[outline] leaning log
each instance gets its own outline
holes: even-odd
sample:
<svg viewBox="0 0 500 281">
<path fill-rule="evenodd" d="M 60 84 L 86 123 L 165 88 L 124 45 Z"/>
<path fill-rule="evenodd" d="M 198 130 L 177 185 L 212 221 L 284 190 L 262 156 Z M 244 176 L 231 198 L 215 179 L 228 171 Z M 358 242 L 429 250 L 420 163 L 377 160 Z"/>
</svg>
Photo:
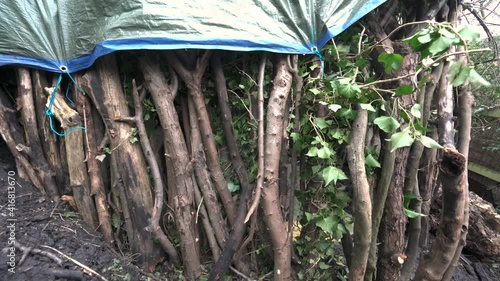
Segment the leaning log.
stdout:
<svg viewBox="0 0 500 281">
<path fill-rule="evenodd" d="M 68 134 L 64 136 L 67 161 L 69 174 L 70 188 L 73 194 L 79 212 L 86 223 L 93 227 L 97 227 L 96 210 L 92 197 L 90 195 L 90 184 L 85 161 L 85 155 L 83 141 L 83 130 L 79 129 L 71 130 L 76 127 L 83 125 L 80 115 L 67 104 L 65 98 L 58 92 L 57 92 L 51 109 L 55 118 L 59 121 L 64 132 Z M 54 88 L 44 88 L 49 101 Z"/>
</svg>

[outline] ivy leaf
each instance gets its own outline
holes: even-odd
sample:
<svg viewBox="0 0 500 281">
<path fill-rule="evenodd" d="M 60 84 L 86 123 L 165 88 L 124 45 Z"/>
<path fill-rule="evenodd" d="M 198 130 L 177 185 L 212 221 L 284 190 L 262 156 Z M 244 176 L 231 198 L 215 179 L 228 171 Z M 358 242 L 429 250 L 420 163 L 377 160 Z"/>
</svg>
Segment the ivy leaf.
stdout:
<svg viewBox="0 0 500 281">
<path fill-rule="evenodd" d="M 365 164 L 370 167 L 375 168 L 380 168 L 381 166 L 381 165 L 371 154 L 367 154 L 369 155 L 365 157 Z"/>
<path fill-rule="evenodd" d="M 98 155 L 94 158 L 101 162 L 103 162 L 103 161 L 106 157 L 106 155 L 104 154 L 100 154 L 102 155 Z"/>
<path fill-rule="evenodd" d="M 425 147 L 430 148 L 435 148 L 442 149 L 443 147 L 437 142 L 433 139 L 429 137 L 423 135 L 421 136 L 420 137 L 420 141 Z"/>
<path fill-rule="evenodd" d="M 376 112 L 375 108 L 370 104 L 366 104 L 363 103 L 359 104 L 362 109 L 373 112 Z"/>
<path fill-rule="evenodd" d="M 230 192 L 232 193 L 238 191 L 240 188 L 241 187 L 233 182 L 229 181 L 228 183 L 227 181 L 227 186 Z"/>
<path fill-rule="evenodd" d="M 470 80 L 472 84 L 477 85 L 489 87 L 491 86 L 490 82 L 489 82 L 482 77 L 475 69 L 471 69 L 469 75 Z"/>
<path fill-rule="evenodd" d="M 453 81 L 457 75 L 459 73 L 462 66 L 462 61 L 455 61 L 450 65 L 448 73 L 448 77 L 449 81 Z"/>
<path fill-rule="evenodd" d="M 405 85 L 400 85 L 395 91 L 394 97 L 397 97 L 409 94 L 411 94 L 414 90 L 413 86 Z"/>
<path fill-rule="evenodd" d="M 459 33 L 463 40 L 468 41 L 472 41 L 476 40 L 480 38 L 480 34 L 468 26 L 465 26 L 465 27 L 461 29 L 458 33 Z"/>
<path fill-rule="evenodd" d="M 321 228 L 324 232 L 331 234 L 332 234 L 334 229 L 338 223 L 332 215 L 331 215 L 327 217 L 324 217 L 316 221 L 316 225 Z"/>
<path fill-rule="evenodd" d="M 330 104 L 329 103 L 328 108 L 334 112 L 338 112 L 337 111 L 342 108 L 342 106 L 337 104 Z"/>
<path fill-rule="evenodd" d="M 331 149 L 325 146 L 324 146 L 317 150 L 317 156 L 322 159 L 326 159 L 331 158 L 329 157 L 333 154 L 331 150 Z"/>
<path fill-rule="evenodd" d="M 410 218 L 415 218 L 421 216 L 427 216 L 425 215 L 406 208 L 404 208 L 404 211 L 406 215 Z"/>
<path fill-rule="evenodd" d="M 393 152 L 398 149 L 398 148 L 411 146 L 413 144 L 414 140 L 413 136 L 410 133 L 408 129 L 404 129 L 406 130 L 393 134 L 389 140 L 391 143 L 392 147 L 391 152 Z"/>
<path fill-rule="evenodd" d="M 325 186 L 332 182 L 333 181 L 335 185 L 338 180 L 343 180 L 348 179 L 348 178 L 342 170 L 337 168 L 333 166 L 330 166 L 323 169 L 322 174 L 323 179 L 325 183 Z"/>
<path fill-rule="evenodd" d="M 400 54 L 396 54 L 394 53 L 390 54 L 386 53 L 382 53 L 378 58 L 378 61 L 384 64 L 384 68 L 386 73 L 389 73 L 394 70 L 397 70 L 402 66 L 403 58 Z"/>
<path fill-rule="evenodd" d="M 373 122 L 382 130 L 387 133 L 393 132 L 399 128 L 400 126 L 399 122 L 395 119 L 393 117 L 387 116 L 383 116 L 376 118 Z"/>
<path fill-rule="evenodd" d="M 462 67 L 459 72 L 456 76 L 452 81 L 452 85 L 456 87 L 462 85 L 469 76 L 470 74 L 471 68 L 469 67 Z"/>
<path fill-rule="evenodd" d="M 343 108 L 338 111 L 339 116 L 342 117 L 349 119 L 354 119 L 356 115 L 356 111 L 349 108 Z"/>
<path fill-rule="evenodd" d="M 347 98 L 352 98 L 356 96 L 356 93 L 361 93 L 361 90 L 357 84 L 340 84 L 338 88 L 340 95 Z"/>
<path fill-rule="evenodd" d="M 413 105 L 411 109 L 411 114 L 415 117 L 420 119 L 421 117 L 421 108 L 420 104 L 417 103 Z"/>
<path fill-rule="evenodd" d="M 452 45 L 454 40 L 446 37 L 444 36 L 440 36 L 433 42 L 431 44 L 428 49 L 429 52 L 433 55 L 435 55 L 441 53 L 446 50 Z"/>
<path fill-rule="evenodd" d="M 326 119 L 320 118 L 315 118 L 315 124 L 322 130 L 329 127 L 330 126 L 327 121 L 324 120 Z"/>
<path fill-rule="evenodd" d="M 315 88 L 310 89 L 308 90 L 315 95 L 317 95 L 321 94 L 321 91 Z"/>
<path fill-rule="evenodd" d="M 414 123 L 414 128 L 419 131 L 422 132 L 431 132 L 431 130 L 427 128 L 422 126 L 422 125 L 418 123 Z"/>
<path fill-rule="evenodd" d="M 313 157 L 317 157 L 318 155 L 318 148 L 314 146 L 310 148 L 306 155 L 306 156 Z"/>
</svg>

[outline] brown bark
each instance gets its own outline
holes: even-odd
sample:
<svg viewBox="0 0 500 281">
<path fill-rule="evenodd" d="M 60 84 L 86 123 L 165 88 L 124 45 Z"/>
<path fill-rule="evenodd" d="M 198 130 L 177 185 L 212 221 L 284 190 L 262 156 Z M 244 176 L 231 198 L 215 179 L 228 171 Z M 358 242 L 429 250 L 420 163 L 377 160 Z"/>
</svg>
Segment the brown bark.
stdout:
<svg viewBox="0 0 500 281">
<path fill-rule="evenodd" d="M 99 111 L 106 126 L 106 130 L 110 137 L 112 153 L 116 161 L 117 175 L 116 180 L 120 181 L 123 185 L 125 193 L 120 193 L 120 197 L 125 197 L 130 208 L 130 219 L 128 229 L 133 229 L 133 233 L 127 233 L 132 252 L 140 254 L 139 263 L 144 266 L 154 265 L 159 261 L 161 253 L 158 247 L 154 247 L 152 236 L 150 232 L 146 230 L 153 206 L 153 202 L 148 173 L 143 153 L 139 144 L 133 144 L 129 142 L 131 126 L 126 123 L 113 121 L 116 117 L 130 116 L 126 98 L 122 88 L 114 54 L 100 58 L 96 64 L 97 73 L 91 70 L 82 77 L 80 85 L 91 97 L 94 104 Z"/>
<path fill-rule="evenodd" d="M 470 83 L 464 83 L 459 89 L 459 121 L 460 129 L 459 127 L 457 150 L 463 154 L 466 159 L 468 159 L 469 149 L 469 145 L 471 137 L 472 117 L 472 112 L 473 96 L 470 90 Z M 449 267 L 446 271 L 443 277 L 443 280 L 451 280 L 454 272 L 458 266 L 460 256 L 464 246 L 466 245 L 467 234 L 468 234 L 470 212 L 469 191 L 469 185 L 467 179 L 464 184 L 465 201 L 464 204 L 464 217 L 461 236 L 459 244 L 455 252 L 455 254 Z M 467 178 L 467 167 L 464 172 L 466 180 Z"/>
<path fill-rule="evenodd" d="M 173 264 L 180 265 L 180 259 L 174 245 L 162 230 L 159 223 L 161 218 L 164 196 L 164 185 L 158 163 L 155 160 L 152 148 L 147 135 L 146 128 L 144 124 L 142 102 L 140 99 L 135 80 L 132 80 L 132 92 L 135 108 L 135 115 L 134 117 L 114 119 L 118 121 L 128 121 L 136 125 L 138 129 L 139 139 L 147 161 L 151 170 L 154 184 L 154 205 L 152 211 L 151 217 L 149 220 L 150 229 L 158 240 L 160 244 L 169 256 Z"/>
<path fill-rule="evenodd" d="M 55 181 L 60 193 L 62 192 L 61 187 L 64 186 L 65 180 L 62 165 L 60 158 L 59 147 L 56 136 L 50 129 L 49 121 L 47 115 L 45 114 L 47 101 L 47 96 L 44 92 L 44 88 L 48 86 L 44 72 L 37 70 L 32 70 L 33 88 L 38 129 L 39 135 L 41 139 L 41 143 L 49 165 L 55 173 Z"/>
<path fill-rule="evenodd" d="M 6 103 L 2 97 L 0 100 L 0 133 L 4 141 L 12 154 L 17 160 L 27 175 L 32 184 L 44 195 L 46 194 L 44 187 L 37 174 L 34 168 L 29 161 L 27 156 L 19 151 L 16 147 L 18 143 L 15 139 L 11 131 L 11 127 L 9 126 L 9 122 L 11 119 L 9 115 L 14 113 L 15 111 L 9 107 L 8 107 L 3 103 Z M 4 94 L 1 88 L 0 90 L 0 96 Z"/>
<path fill-rule="evenodd" d="M 51 110 L 53 111 L 54 117 L 58 119 L 66 135 L 64 136 L 69 176 L 70 187 L 72 191 L 79 212 L 82 216 L 85 222 L 94 228 L 98 225 L 97 222 L 95 205 L 90 195 L 90 184 L 85 161 L 85 157 L 83 137 L 83 130 L 79 129 L 69 131 L 75 127 L 83 125 L 82 119 L 78 113 L 67 105 L 64 97 L 57 91 Z M 44 88 L 49 100 L 54 88 Z"/>
<path fill-rule="evenodd" d="M 423 152 L 425 147 L 421 142 L 418 141 L 413 143 L 408 160 L 404 189 L 405 192 L 412 193 L 416 198 L 411 203 L 411 209 L 420 214 L 422 210 L 422 198 L 420 194 L 420 189 L 418 183 L 418 173 Z M 409 280 L 420 252 L 420 240 L 422 224 L 422 219 L 420 215 L 414 218 L 411 218 L 409 226 L 406 253 L 407 258 L 401 271 L 401 280 Z M 433 99 L 437 83 L 440 79 L 443 66 L 441 64 L 433 70 L 428 83 L 419 93 L 418 103 L 422 106 L 422 114 L 421 123 L 423 127 L 427 126 L 430 115 L 430 106 Z M 421 133 L 425 136 L 425 131 Z"/>
<path fill-rule="evenodd" d="M 274 252 L 274 280 L 291 280 L 291 252 L 290 248 L 291 238 L 287 234 L 287 228 L 281 210 L 279 195 L 279 167 L 282 139 L 284 110 L 291 87 L 292 81 L 292 75 L 289 73 L 287 59 L 285 55 L 276 55 L 276 59 L 274 65 L 276 72 L 274 80 L 273 88 L 270 94 L 266 117 L 265 148 L 265 156 L 264 185 L 262 195 L 262 200 L 266 223 L 269 230 L 272 241 Z"/>
<path fill-rule="evenodd" d="M 38 133 L 38 128 L 33 95 L 31 77 L 28 69 L 23 68 L 18 68 L 16 73 L 18 81 L 18 102 L 21 107 L 21 117 L 23 121 L 26 135 L 26 144 L 31 150 L 30 160 L 44 186 L 47 193 L 55 202 L 60 202 L 59 193 L 55 182 L 54 173 L 50 168 L 43 152 L 40 139 Z"/>
<path fill-rule="evenodd" d="M 88 175 L 90 182 L 90 196 L 94 197 L 95 204 L 97 211 L 97 215 L 99 222 L 99 228 L 103 235 L 105 241 L 108 245 L 112 245 L 113 239 L 113 235 L 112 230 L 106 197 L 105 187 L 101 175 L 102 172 L 99 160 L 96 159 L 97 153 L 97 147 L 98 145 L 95 134 L 95 124 L 90 104 L 88 98 L 82 94 L 77 94 L 75 98 L 79 114 L 84 117 L 84 124 L 88 129 L 85 133 L 85 143 L 86 157 L 85 161 L 88 168 Z"/>
<path fill-rule="evenodd" d="M 382 168 L 380 174 L 382 175 L 379 180 L 376 189 L 377 191 L 373 202 L 372 221 L 371 232 L 372 230 L 372 239 L 369 251 L 369 256 L 365 276 L 365 281 L 370 281 L 374 279 L 376 271 L 377 259 L 377 237 L 382 219 L 385 205 L 394 170 L 395 160 L 396 154 L 391 152 L 391 148 L 389 144 L 386 143 L 383 147 L 382 152 L 383 157 Z M 386 108 L 388 108 L 390 113 L 392 112 L 391 105 L 387 103 Z M 392 134 L 387 134 L 385 139 L 390 139 Z"/>
<path fill-rule="evenodd" d="M 206 108 L 203 94 L 201 88 L 201 80 L 207 66 L 211 53 L 210 51 L 206 51 L 201 58 L 192 63 L 183 64 L 181 60 L 188 61 L 188 57 L 181 56 L 177 53 L 166 53 L 166 57 L 168 61 L 179 75 L 186 85 L 189 95 L 191 95 L 197 111 L 200 130 L 207 160 L 207 165 L 211 174 L 214 183 L 228 216 L 231 225 L 233 224 L 236 216 L 236 205 L 227 187 L 227 184 L 224 178 L 218 157 L 217 149 L 215 143 L 208 113 Z"/>
<path fill-rule="evenodd" d="M 210 179 L 210 175 L 206 164 L 206 160 L 198 124 L 197 115 L 191 98 L 188 98 L 189 114 L 191 129 L 191 156 L 194 162 L 194 170 L 198 186 L 204 199 L 204 204 L 206 207 L 209 215 L 207 218 L 210 222 L 220 247 L 223 248 L 226 242 L 227 228 L 221 212 L 214 187 Z"/>
<path fill-rule="evenodd" d="M 465 176 L 466 160 L 464 156 L 454 149 L 454 147 L 447 145 L 444 150 L 443 157 L 440 164 L 440 178 L 443 190 L 443 203 L 442 216 L 440 222 L 440 226 L 438 230 L 430 252 L 424 256 L 416 273 L 414 280 L 442 280 L 443 275 L 449 266 L 460 240 L 462 225 L 464 217 L 465 187 L 467 180 Z"/>
<path fill-rule="evenodd" d="M 198 242 L 196 238 L 194 217 L 195 212 L 191 206 L 194 200 L 192 170 L 184 136 L 182 132 L 177 113 L 174 104 L 175 93 L 167 82 L 161 71 L 158 59 L 149 55 L 142 55 L 138 65 L 143 72 L 146 83 L 154 102 L 159 118 L 161 124 L 164 130 L 165 147 L 168 147 L 167 161 L 172 162 L 176 183 L 177 190 L 173 198 L 176 222 L 181 240 L 181 254 L 187 279 L 193 280 L 199 277 L 201 273 L 200 262 L 200 257 L 198 253 Z"/>
<path fill-rule="evenodd" d="M 229 104 L 225 78 L 222 66 L 220 55 L 217 53 L 212 56 L 211 63 L 222 119 L 222 125 L 232 165 L 240 180 L 241 190 L 240 200 L 234 224 L 220 258 L 216 263 L 210 273 L 209 280 L 216 280 L 220 279 L 230 266 L 233 257 L 241 243 L 246 227 L 245 216 L 247 212 L 247 205 L 252 193 L 248 179 L 248 172 L 239 152 L 233 130 L 232 125 L 233 119 Z M 242 261 L 234 261 L 238 264 Z"/>
<path fill-rule="evenodd" d="M 368 114 L 366 110 L 359 108 L 356 118 L 352 126 L 351 142 L 347 147 L 347 160 L 350 172 L 350 176 L 353 184 L 353 205 L 354 211 L 353 215 L 354 223 L 354 231 L 353 246 L 349 276 L 349 280 L 363 280 L 369 253 L 369 249 L 372 237 L 371 227 L 372 219 L 372 206 L 370 189 L 366 174 L 364 159 L 365 159 L 365 139 L 368 121 Z"/>
</svg>

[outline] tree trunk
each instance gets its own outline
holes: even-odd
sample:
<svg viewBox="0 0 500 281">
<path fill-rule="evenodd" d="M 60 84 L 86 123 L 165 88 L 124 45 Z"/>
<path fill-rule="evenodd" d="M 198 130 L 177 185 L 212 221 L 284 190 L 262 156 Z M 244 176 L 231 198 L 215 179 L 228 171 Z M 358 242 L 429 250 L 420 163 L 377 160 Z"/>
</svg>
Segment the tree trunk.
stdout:
<svg viewBox="0 0 500 281">
<path fill-rule="evenodd" d="M 16 72 L 18 80 L 18 102 L 21 106 L 21 115 L 24 125 L 26 136 L 26 144 L 30 150 L 30 159 L 32 164 L 35 169 L 49 196 L 56 202 L 60 202 L 59 194 L 54 177 L 54 173 L 50 168 L 43 151 L 38 133 L 38 128 L 32 88 L 32 84 L 29 70 L 22 68 L 18 68 Z"/>
<path fill-rule="evenodd" d="M 112 229 L 110 221 L 111 218 L 108 210 L 108 206 L 105 188 L 102 177 L 102 171 L 99 160 L 97 158 L 97 148 L 98 144 L 95 136 L 96 128 L 90 104 L 88 97 L 78 93 L 75 98 L 78 110 L 81 116 L 84 116 L 84 124 L 87 128 L 87 131 L 85 135 L 86 163 L 88 168 L 88 174 L 90 181 L 90 196 L 94 197 L 99 223 L 99 228 L 103 234 L 104 240 L 108 245 L 112 245 L 113 237 Z"/>
<path fill-rule="evenodd" d="M 37 119 L 38 130 L 42 146 L 46 156 L 49 165 L 55 173 L 55 181 L 60 193 L 65 183 L 64 175 L 62 165 L 60 158 L 59 147 L 56 136 L 50 129 L 49 121 L 47 115 L 45 114 L 47 101 L 47 94 L 43 91 L 48 85 L 44 72 L 37 70 L 32 70 L 33 88 L 35 100 L 35 104 Z"/>
<path fill-rule="evenodd" d="M 168 53 L 166 57 L 168 61 L 179 75 L 186 85 L 189 95 L 191 95 L 197 111 L 200 130 L 205 151 L 207 163 L 214 184 L 221 199 L 228 216 L 231 225 L 233 224 L 236 216 L 236 205 L 230 193 L 223 175 L 219 160 L 208 113 L 206 108 L 205 101 L 201 88 L 201 79 L 204 73 L 210 57 L 211 52 L 206 50 L 202 57 L 192 64 L 188 65 L 184 65 L 181 61 L 182 57 L 174 53 Z"/>
<path fill-rule="evenodd" d="M 292 76 L 289 72 L 287 58 L 285 55 L 276 55 L 276 59 L 274 63 L 276 73 L 273 88 L 270 94 L 266 117 L 265 148 L 265 156 L 264 185 L 262 193 L 263 205 L 267 227 L 268 227 L 272 241 L 274 252 L 274 280 L 291 280 L 291 248 L 290 250 L 291 237 L 287 235 L 288 231 L 281 210 L 279 194 L 279 167 L 281 151 L 281 145 L 283 138 L 283 125 L 284 111 L 292 83 Z"/>
<path fill-rule="evenodd" d="M 94 203 L 90 195 L 90 184 L 85 161 L 85 156 L 83 138 L 83 129 L 70 130 L 75 127 L 83 125 L 80 115 L 67 104 L 64 97 L 57 92 L 51 109 L 54 113 L 54 117 L 58 119 L 65 133 L 68 133 L 64 136 L 69 175 L 70 187 L 72 191 L 78 210 L 87 224 L 94 228 L 98 225 L 96 215 L 96 211 Z M 54 88 L 44 88 L 49 100 Z"/>
<path fill-rule="evenodd" d="M 371 228 L 372 218 L 371 193 L 366 174 L 364 159 L 365 159 L 365 139 L 368 121 L 368 114 L 366 110 L 359 108 L 356 119 L 353 124 L 353 129 L 350 143 L 347 147 L 347 151 L 348 163 L 353 186 L 353 204 L 354 212 L 353 216 L 354 222 L 354 232 L 353 247 L 349 275 L 349 280 L 363 280 L 366 268 L 372 236 Z"/>
<path fill-rule="evenodd" d="M 112 152 L 115 156 L 118 180 L 122 182 L 125 192 L 119 195 L 126 198 L 130 207 L 130 224 L 128 228 L 134 232 L 126 231 L 132 251 L 140 254 L 139 263 L 145 267 L 156 264 L 159 260 L 161 255 L 159 248 L 154 246 L 151 233 L 147 231 L 148 221 L 151 215 L 153 204 L 149 178 L 143 154 L 140 145 L 129 143 L 130 132 L 132 128 L 129 124 L 113 121 L 115 117 L 130 116 L 126 98 L 121 86 L 114 55 L 110 54 L 98 60 L 97 65 L 97 73 L 93 71 L 87 72 L 82 78 L 81 86 L 92 98 L 94 104 L 99 111 L 106 126 L 107 131 L 110 137 Z"/>
<path fill-rule="evenodd" d="M 199 244 L 196 238 L 195 223 L 195 212 L 192 207 L 194 199 L 193 189 L 192 166 L 189 157 L 184 136 L 182 132 L 177 113 L 174 104 L 174 100 L 177 89 L 171 87 L 167 82 L 160 69 L 158 59 L 149 55 L 145 55 L 140 58 L 139 66 L 143 73 L 146 83 L 154 102 L 162 126 L 164 130 L 165 145 L 168 149 L 167 160 L 172 163 L 175 176 L 177 190 L 175 194 L 170 194 L 173 198 L 176 222 L 181 240 L 181 254 L 184 266 L 186 278 L 193 281 L 201 275 L 200 258 L 198 251 Z"/>
</svg>

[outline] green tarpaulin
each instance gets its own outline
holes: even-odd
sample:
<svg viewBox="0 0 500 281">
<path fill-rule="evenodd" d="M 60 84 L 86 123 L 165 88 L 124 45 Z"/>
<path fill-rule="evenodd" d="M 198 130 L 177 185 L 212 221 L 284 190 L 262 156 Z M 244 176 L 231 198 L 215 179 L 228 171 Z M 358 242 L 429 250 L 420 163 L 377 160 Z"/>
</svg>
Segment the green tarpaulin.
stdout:
<svg viewBox="0 0 500 281">
<path fill-rule="evenodd" d="M 9 0 L 0 2 L 0 65 L 11 64 L 19 64 L 61 73 L 61 67 L 66 67 L 69 73 L 90 67 L 98 57 L 117 50 L 156 49 L 218 49 L 244 51 L 264 50 L 273 52 L 302 54 L 313 53 L 323 46 L 326 42 L 380 4 L 385 0 L 360 1 L 310 0 L 285 1 L 271 0 L 193 0 L 189 1 L 169 0 Z"/>
</svg>

